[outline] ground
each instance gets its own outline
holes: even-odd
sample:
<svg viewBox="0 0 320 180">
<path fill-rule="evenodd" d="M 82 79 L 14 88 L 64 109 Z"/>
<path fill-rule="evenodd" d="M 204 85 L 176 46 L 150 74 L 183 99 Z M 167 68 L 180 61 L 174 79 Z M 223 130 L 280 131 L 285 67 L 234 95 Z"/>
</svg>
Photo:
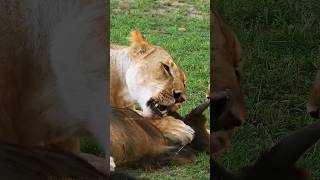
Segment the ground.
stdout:
<svg viewBox="0 0 320 180">
<path fill-rule="evenodd" d="M 313 122 L 306 112 L 306 104 L 308 100 L 311 84 L 317 70 L 320 66 L 320 35 L 319 24 L 320 10 L 319 12 L 320 3 L 315 0 L 293 1 L 283 1 L 267 0 L 261 1 L 239 0 L 216 0 L 216 6 L 220 13 L 233 28 L 238 36 L 245 53 L 245 81 L 242 86 L 243 91 L 246 95 L 247 117 L 246 123 L 237 132 L 231 146 L 224 151 L 220 156 L 220 161 L 228 168 L 235 171 L 244 166 L 249 164 L 255 159 L 265 150 L 270 147 L 291 132 Z M 312 175 L 316 179 L 320 179 L 320 147 L 314 146 L 299 160 L 299 165 L 306 167 L 311 170 Z"/>
<path fill-rule="evenodd" d="M 170 1 L 164 0 L 159 1 L 141 0 L 111 0 L 111 15 L 110 20 L 111 24 L 110 31 L 111 34 L 110 39 L 112 44 L 129 45 L 128 38 L 131 30 L 141 30 L 149 41 L 166 49 L 177 63 L 185 72 L 187 79 L 186 85 L 187 91 L 187 100 L 182 109 L 181 113 L 185 114 L 201 102 L 205 101 L 208 86 L 210 79 L 209 75 L 210 69 L 210 54 L 209 50 L 210 42 L 210 35 L 209 0 Z M 140 169 L 134 172 L 141 177 L 152 179 L 209 179 L 209 156 L 203 154 L 197 157 L 195 164 L 180 166 L 170 166 L 155 170 L 142 170 Z M 210 113 L 207 110 L 206 114 L 208 118 Z"/>
</svg>

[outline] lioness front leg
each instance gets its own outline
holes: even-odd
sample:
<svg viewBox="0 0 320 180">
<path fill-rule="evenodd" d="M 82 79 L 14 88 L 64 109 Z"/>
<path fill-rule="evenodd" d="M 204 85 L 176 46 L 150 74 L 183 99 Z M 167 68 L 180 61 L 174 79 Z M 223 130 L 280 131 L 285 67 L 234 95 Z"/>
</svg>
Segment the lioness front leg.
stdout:
<svg viewBox="0 0 320 180">
<path fill-rule="evenodd" d="M 193 140 L 195 131 L 189 126 L 187 125 L 182 121 L 178 119 L 176 119 L 170 116 L 169 116 L 156 120 L 150 120 L 152 124 L 153 124 L 162 132 L 164 136 L 174 143 L 177 143 L 183 145 L 190 143 Z"/>
</svg>

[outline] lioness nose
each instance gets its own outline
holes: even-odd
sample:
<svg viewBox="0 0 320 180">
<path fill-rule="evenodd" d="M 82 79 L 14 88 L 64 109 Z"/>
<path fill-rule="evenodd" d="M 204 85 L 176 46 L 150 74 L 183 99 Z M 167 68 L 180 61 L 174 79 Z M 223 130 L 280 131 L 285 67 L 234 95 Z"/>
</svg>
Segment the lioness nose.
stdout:
<svg viewBox="0 0 320 180">
<path fill-rule="evenodd" d="M 174 98 L 176 102 L 176 103 L 180 103 L 185 101 L 186 99 L 185 95 L 180 91 L 174 91 L 173 94 Z"/>
</svg>

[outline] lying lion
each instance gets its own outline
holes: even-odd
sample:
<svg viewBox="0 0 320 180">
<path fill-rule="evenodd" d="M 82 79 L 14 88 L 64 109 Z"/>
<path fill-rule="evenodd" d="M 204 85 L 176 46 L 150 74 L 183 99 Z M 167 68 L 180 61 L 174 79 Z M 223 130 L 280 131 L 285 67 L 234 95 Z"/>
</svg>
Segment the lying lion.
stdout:
<svg viewBox="0 0 320 180">
<path fill-rule="evenodd" d="M 111 108 L 111 141 L 110 143 L 111 147 L 110 152 L 117 166 L 132 166 L 137 165 L 138 167 L 149 166 L 157 166 L 175 162 L 180 164 L 192 161 L 192 157 L 198 152 L 204 151 L 209 152 L 209 135 L 205 127 L 207 119 L 201 113 L 209 106 L 210 102 L 206 101 L 190 112 L 185 118 L 180 116 L 178 113 L 173 113 L 168 116 L 157 119 L 153 118 L 151 119 L 143 117 L 134 111 L 129 109 L 115 108 Z M 181 126 L 185 126 L 185 124 L 190 125 L 195 132 L 195 135 L 188 133 L 182 133 L 178 131 L 185 131 Z M 161 125 L 165 124 L 165 129 L 160 130 L 150 121 L 162 122 Z M 182 134 L 186 135 L 183 137 L 176 137 Z M 185 123 L 176 123 L 179 121 L 183 122 Z"/>
<path fill-rule="evenodd" d="M 213 59 L 211 65 L 211 90 L 209 93 L 212 100 L 212 108 L 213 122 L 211 127 L 213 131 L 212 150 L 213 152 L 217 152 L 229 144 L 234 135 L 235 127 L 239 126 L 245 121 L 245 109 L 244 98 L 240 88 L 240 83 L 243 78 L 243 57 L 241 48 L 237 37 L 230 27 L 225 23 L 223 19 L 215 9 L 211 13 L 213 20 L 212 30 L 213 32 L 213 43 L 211 51 Z"/>
<path fill-rule="evenodd" d="M 122 108 L 138 104 L 142 109 L 144 117 L 154 115 L 153 108 L 159 109 L 162 111 L 168 109 L 172 111 L 176 110 L 180 104 L 186 100 L 185 89 L 185 76 L 183 72 L 173 60 L 166 50 L 158 46 L 153 45 L 146 40 L 141 33 L 137 31 L 133 31 L 131 34 L 131 44 L 129 47 L 125 46 L 111 45 L 110 54 L 110 106 Z"/>
</svg>

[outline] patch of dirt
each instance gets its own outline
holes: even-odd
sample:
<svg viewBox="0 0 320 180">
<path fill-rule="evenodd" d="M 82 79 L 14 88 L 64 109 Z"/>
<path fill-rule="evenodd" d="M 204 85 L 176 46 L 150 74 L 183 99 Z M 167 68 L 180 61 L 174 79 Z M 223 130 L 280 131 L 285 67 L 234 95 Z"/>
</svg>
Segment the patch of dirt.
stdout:
<svg viewBox="0 0 320 180">
<path fill-rule="evenodd" d="M 199 11 L 187 0 L 156 0 L 154 1 L 160 5 L 160 7 L 156 9 L 151 9 L 147 11 L 143 10 L 144 12 L 149 13 L 156 15 L 166 15 L 166 14 L 179 11 L 179 9 L 184 9 L 186 10 L 189 17 L 191 17 L 201 19 L 206 16 L 209 16 L 209 10 L 208 8 L 208 13 L 206 13 Z M 140 10 L 136 9 L 128 9 L 126 6 L 124 9 L 122 5 L 127 4 L 134 1 L 135 0 L 116 0 L 116 1 L 119 5 L 119 7 L 115 8 L 112 9 L 112 12 L 118 13 L 122 13 L 126 12 L 129 13 L 133 13 Z M 203 3 L 209 3 L 209 0 L 199 0 Z"/>
<path fill-rule="evenodd" d="M 208 13 L 204 13 L 195 9 L 195 7 L 186 0 L 156 0 L 156 2 L 160 4 L 160 8 L 151 10 L 151 13 L 160 15 L 164 15 L 171 12 L 176 12 L 180 9 L 182 8 L 187 10 L 187 13 L 189 17 L 191 17 L 201 19 L 205 16 L 209 14 Z M 200 0 L 204 3 L 209 3 L 209 1 L 204 0 Z M 209 13 L 209 8 L 208 11 Z"/>
</svg>

